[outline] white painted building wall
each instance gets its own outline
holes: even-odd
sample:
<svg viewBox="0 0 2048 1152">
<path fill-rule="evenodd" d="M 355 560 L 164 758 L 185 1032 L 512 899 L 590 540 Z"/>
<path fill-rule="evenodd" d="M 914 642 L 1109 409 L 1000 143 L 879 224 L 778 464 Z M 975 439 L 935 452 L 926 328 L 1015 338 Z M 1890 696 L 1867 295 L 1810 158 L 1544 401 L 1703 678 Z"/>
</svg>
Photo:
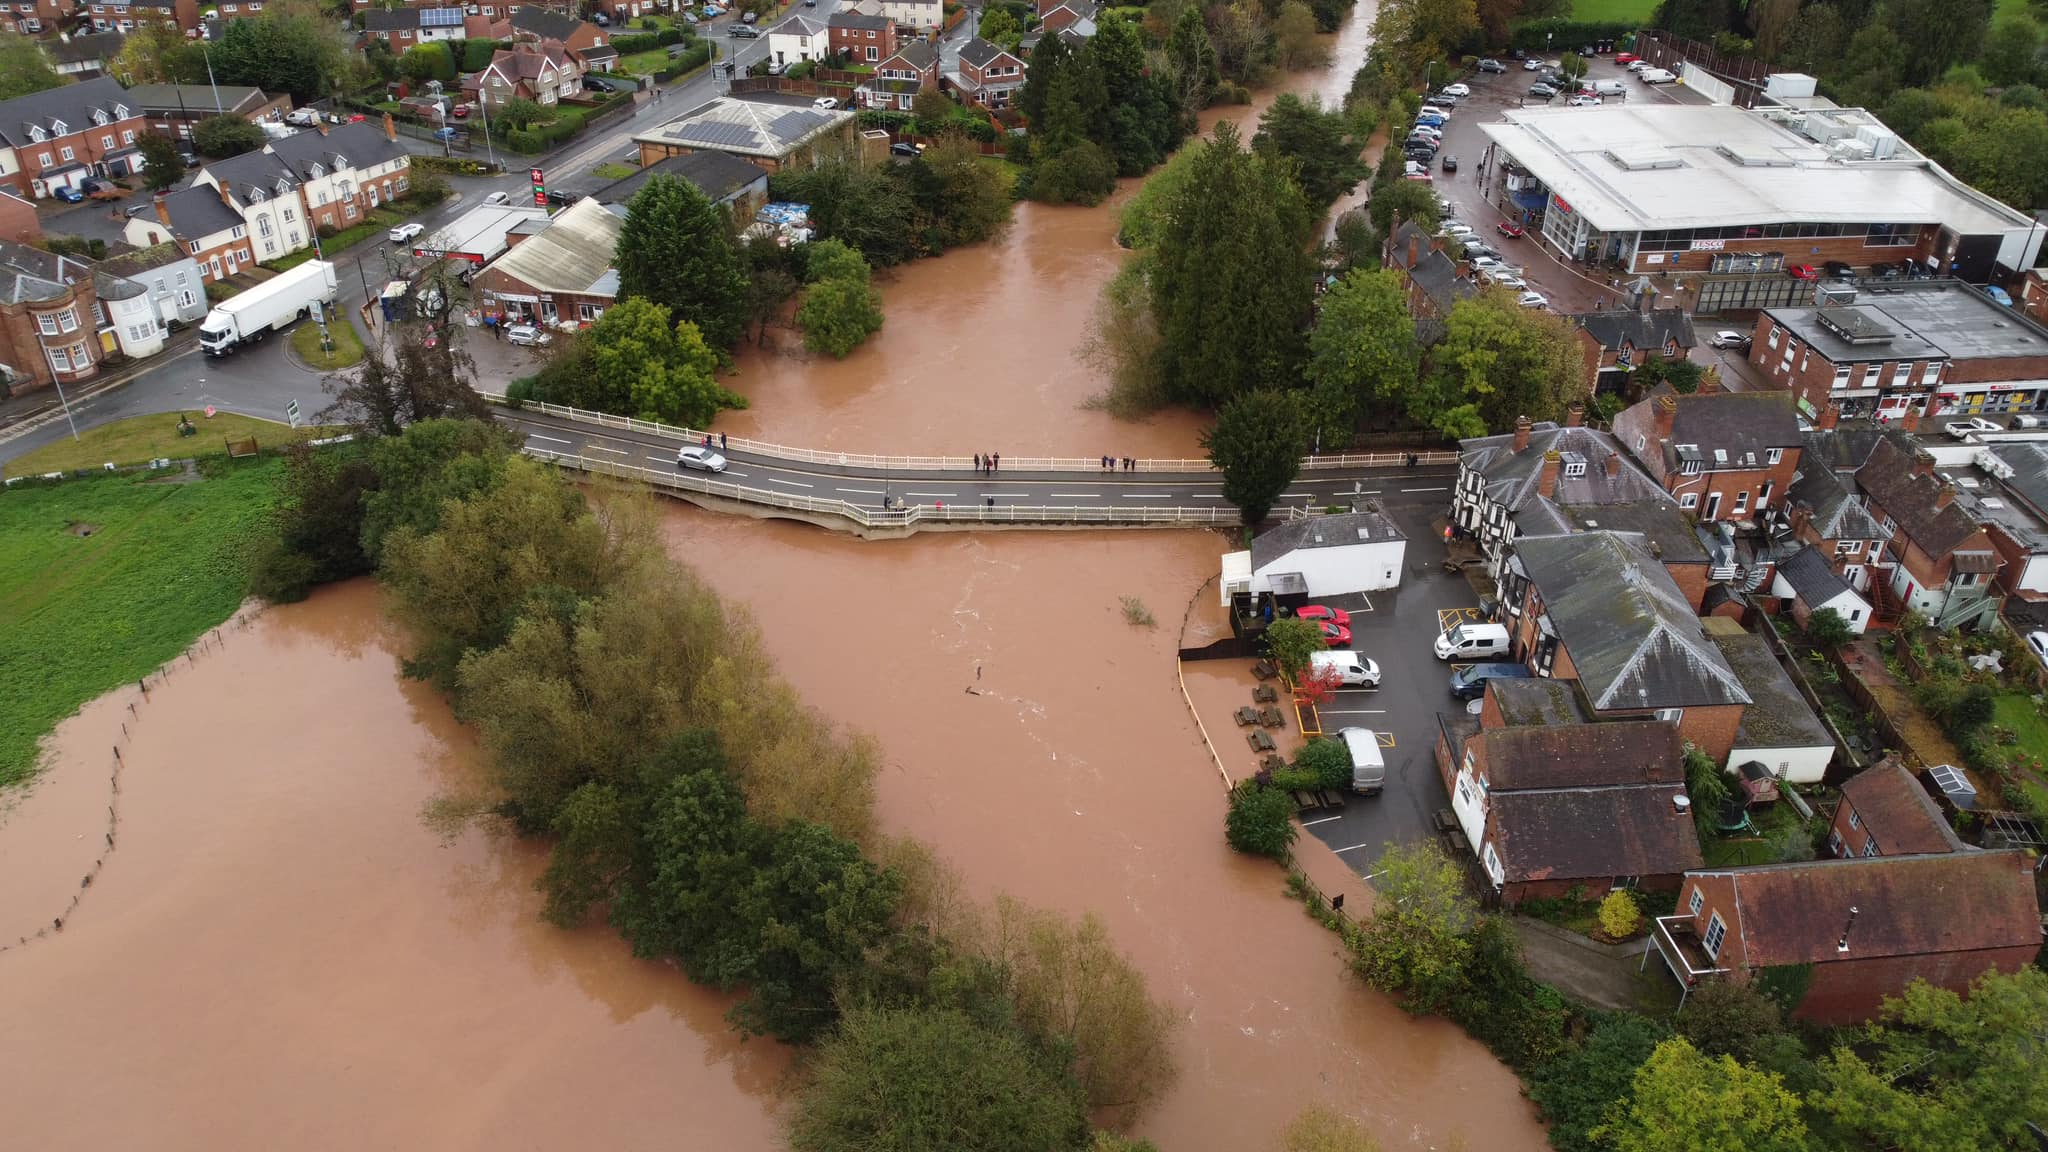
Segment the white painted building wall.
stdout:
<svg viewBox="0 0 2048 1152">
<path fill-rule="evenodd" d="M 166 329 L 159 323 L 150 294 L 146 290 L 126 299 L 102 299 L 115 333 L 117 345 L 124 354 L 131 358 L 154 356 L 164 348 Z"/>
<path fill-rule="evenodd" d="M 1781 780 L 1796 784 L 1814 784 L 1822 781 L 1835 750 L 1833 744 L 1807 747 L 1745 747 L 1739 745 L 1733 748 L 1724 769 L 1732 774 L 1743 764 L 1753 761 L 1761 763 Z M 1731 788 L 1740 786 L 1732 783 Z"/>
<path fill-rule="evenodd" d="M 1383 540 L 1344 545 L 1297 549 L 1254 571 L 1251 591 L 1266 591 L 1266 581 L 1279 574 L 1297 573 L 1302 576 L 1310 596 L 1326 596 L 1383 590 L 1398 587 L 1405 553 L 1406 540 Z"/>
</svg>

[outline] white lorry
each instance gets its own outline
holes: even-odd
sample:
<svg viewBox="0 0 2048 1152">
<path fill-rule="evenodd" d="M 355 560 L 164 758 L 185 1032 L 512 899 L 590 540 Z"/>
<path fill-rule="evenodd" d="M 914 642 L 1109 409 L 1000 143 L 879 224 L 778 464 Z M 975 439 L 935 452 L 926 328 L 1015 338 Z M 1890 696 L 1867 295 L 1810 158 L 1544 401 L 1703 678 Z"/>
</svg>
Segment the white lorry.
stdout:
<svg viewBox="0 0 2048 1152">
<path fill-rule="evenodd" d="M 221 303 L 209 312 L 200 326 L 199 343 L 208 356 L 224 356 L 246 343 L 258 343 L 271 331 L 286 328 L 300 318 L 311 314 L 316 305 L 331 307 L 337 295 L 337 283 L 333 264 L 313 259 Z"/>
</svg>

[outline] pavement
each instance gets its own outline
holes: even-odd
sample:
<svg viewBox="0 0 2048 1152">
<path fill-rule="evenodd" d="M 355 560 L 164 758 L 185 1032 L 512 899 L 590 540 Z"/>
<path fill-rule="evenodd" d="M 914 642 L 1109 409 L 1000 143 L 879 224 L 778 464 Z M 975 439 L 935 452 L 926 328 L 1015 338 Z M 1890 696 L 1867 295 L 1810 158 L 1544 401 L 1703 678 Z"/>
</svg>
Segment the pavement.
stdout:
<svg viewBox="0 0 2048 1152">
<path fill-rule="evenodd" d="M 1611 1010 L 1640 1012 L 1662 1016 L 1676 1009 L 1677 988 L 1660 958 L 1643 959 L 1652 946 L 1647 935 L 1620 945 L 1603 944 L 1551 924 L 1519 915 L 1508 920 L 1520 943 L 1529 973 L 1537 980 L 1553 986 L 1577 1000 Z"/>
</svg>

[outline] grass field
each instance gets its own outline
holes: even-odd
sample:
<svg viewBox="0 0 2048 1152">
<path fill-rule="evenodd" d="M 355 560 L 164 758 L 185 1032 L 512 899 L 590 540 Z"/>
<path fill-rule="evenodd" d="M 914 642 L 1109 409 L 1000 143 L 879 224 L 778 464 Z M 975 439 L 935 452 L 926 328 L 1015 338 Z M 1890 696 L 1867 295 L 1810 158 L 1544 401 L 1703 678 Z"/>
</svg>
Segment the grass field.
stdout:
<svg viewBox="0 0 2048 1152">
<path fill-rule="evenodd" d="M 150 481 L 123 474 L 0 492 L 0 617 L 9 623 L 0 632 L 0 787 L 20 782 L 34 769 L 38 741 L 79 707 L 113 688 L 141 678 L 233 613 L 244 596 L 244 555 L 272 506 L 283 463 L 273 459 L 220 463 L 209 478 L 189 483 Z"/>
<path fill-rule="evenodd" d="M 618 71 L 632 75 L 652 75 L 667 66 L 669 62 L 668 49 L 664 47 L 620 57 L 618 61 Z"/>
<path fill-rule="evenodd" d="M 337 312 L 328 325 L 335 348 L 331 354 L 322 350 L 319 325 L 308 321 L 300 324 L 290 337 L 291 346 L 295 354 L 309 366 L 322 371 L 332 371 L 358 364 L 364 357 L 364 347 L 352 324 L 344 314 Z"/>
<path fill-rule="evenodd" d="M 255 438 L 264 448 L 282 445 L 291 430 L 285 424 L 222 412 L 209 420 L 199 408 L 183 414 L 199 428 L 192 438 L 177 435 L 178 412 L 132 417 L 84 430 L 77 441 L 65 438 L 6 463 L 6 476 L 35 476 L 54 471 L 95 468 L 109 461 L 118 465 L 140 464 L 156 458 L 187 458 L 226 454 L 224 440 Z"/>
<path fill-rule="evenodd" d="M 638 167 L 616 162 L 607 162 L 596 165 L 591 172 L 600 179 L 611 180 L 618 180 L 627 178 L 639 171 Z"/>
<path fill-rule="evenodd" d="M 2029 695 L 2009 693 L 1998 696 L 1995 700 L 1994 724 L 2012 729 L 2016 737 L 2016 749 L 2040 758 L 2044 764 L 2048 764 L 2048 721 L 2035 706 Z M 2035 780 L 2026 779 L 2022 786 L 2032 794 L 2035 804 L 2048 811 L 2048 790 Z"/>
<path fill-rule="evenodd" d="M 1570 10 L 1569 19 L 1580 22 L 1632 22 L 1647 24 L 1656 6 L 1655 0 L 1574 0 Z"/>
</svg>

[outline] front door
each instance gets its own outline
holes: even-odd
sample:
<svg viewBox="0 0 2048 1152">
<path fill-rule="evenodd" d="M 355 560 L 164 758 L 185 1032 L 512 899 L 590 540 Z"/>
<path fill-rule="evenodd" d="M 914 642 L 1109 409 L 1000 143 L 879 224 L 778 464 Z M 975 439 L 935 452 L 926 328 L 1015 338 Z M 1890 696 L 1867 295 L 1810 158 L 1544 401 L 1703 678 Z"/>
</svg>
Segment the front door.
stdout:
<svg viewBox="0 0 2048 1152">
<path fill-rule="evenodd" d="M 1867 576 L 1862 565 L 1846 565 L 1842 573 L 1845 581 L 1851 588 L 1860 593 L 1866 589 L 1867 583 Z"/>
</svg>

